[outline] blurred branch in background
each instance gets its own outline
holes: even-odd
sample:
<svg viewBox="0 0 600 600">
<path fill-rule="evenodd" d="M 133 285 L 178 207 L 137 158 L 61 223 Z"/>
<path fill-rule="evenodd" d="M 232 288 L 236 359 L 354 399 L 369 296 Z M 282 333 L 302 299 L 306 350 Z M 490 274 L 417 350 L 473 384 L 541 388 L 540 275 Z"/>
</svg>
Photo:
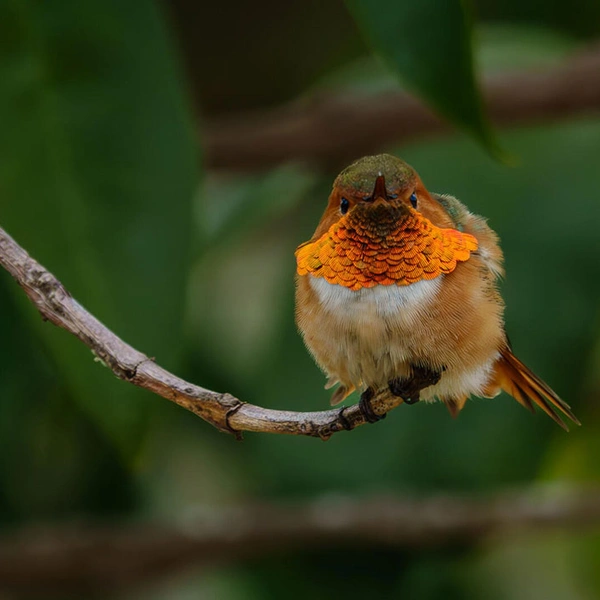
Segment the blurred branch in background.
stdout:
<svg viewBox="0 0 600 600">
<path fill-rule="evenodd" d="M 556 485 L 499 493 L 493 496 L 476 498 L 447 494 L 420 498 L 390 496 L 358 500 L 346 497 L 328 496 L 300 505 L 262 505 L 231 508 L 198 508 L 192 516 L 175 525 L 160 525 L 153 523 L 106 525 L 77 525 L 45 528 L 35 527 L 0 537 L 0 590 L 7 592 L 33 592 L 100 591 L 143 583 L 179 573 L 189 568 L 260 557 L 285 550 L 363 547 L 378 548 L 384 547 L 417 548 L 462 542 L 475 544 L 492 535 L 521 534 L 563 528 L 585 527 L 586 531 L 600 526 L 600 488 L 566 487 Z"/>
<path fill-rule="evenodd" d="M 415 97 L 403 92 L 387 92 L 376 96 L 343 94 L 321 96 L 269 111 L 213 119 L 204 129 L 207 166 L 214 169 L 239 170 L 255 170 L 266 169 L 291 160 L 298 160 L 335 167 L 352 159 L 379 150 L 384 146 L 451 131 L 448 126 L 419 102 Z M 596 43 L 553 69 L 499 74 L 483 83 L 483 91 L 490 115 L 495 123 L 504 125 L 531 124 L 600 112 L 600 44 Z"/>
<path fill-rule="evenodd" d="M 311 436 L 326 440 L 335 432 L 352 429 L 367 422 L 358 404 L 328 411 L 310 412 L 297 412 L 266 409 L 243 402 L 227 393 L 217 393 L 184 381 L 157 365 L 152 359 L 128 345 L 76 302 L 60 282 L 42 266 L 34 260 L 5 232 L 0 228 L 0 263 L 16 280 L 39 311 L 43 318 L 74 335 L 90 348 L 96 357 L 119 378 L 163 397 L 196 414 L 222 431 L 228 432 L 240 437 L 240 431 L 250 431 Z M 402 403 L 402 399 L 391 395 L 388 390 L 382 390 L 374 396 L 370 403 L 374 412 L 380 416 Z"/>
</svg>

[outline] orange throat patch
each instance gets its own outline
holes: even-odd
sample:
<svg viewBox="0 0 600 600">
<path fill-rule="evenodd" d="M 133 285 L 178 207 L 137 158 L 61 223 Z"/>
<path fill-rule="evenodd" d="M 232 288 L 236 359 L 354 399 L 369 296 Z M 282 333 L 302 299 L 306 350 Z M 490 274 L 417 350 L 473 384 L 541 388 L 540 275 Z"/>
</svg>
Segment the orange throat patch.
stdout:
<svg viewBox="0 0 600 600">
<path fill-rule="evenodd" d="M 372 216 L 377 218 L 365 219 L 365 211 L 353 211 L 332 225 L 326 233 L 316 240 L 307 242 L 298 247 L 296 253 L 298 274 L 322 277 L 329 283 L 341 285 L 355 291 L 380 285 L 408 285 L 423 280 L 429 280 L 454 271 L 458 263 L 467 261 L 478 246 L 477 238 L 454 229 L 439 228 L 415 211 L 399 214 L 394 210 L 379 211 L 371 209 Z"/>
</svg>

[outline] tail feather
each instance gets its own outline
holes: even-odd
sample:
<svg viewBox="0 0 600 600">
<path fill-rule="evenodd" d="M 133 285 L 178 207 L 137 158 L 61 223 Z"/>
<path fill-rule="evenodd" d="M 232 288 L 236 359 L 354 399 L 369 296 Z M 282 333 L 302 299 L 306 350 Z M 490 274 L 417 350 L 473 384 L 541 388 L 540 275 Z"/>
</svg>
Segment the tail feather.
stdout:
<svg viewBox="0 0 600 600">
<path fill-rule="evenodd" d="M 334 406 L 340 403 L 349 395 L 355 390 L 354 386 L 350 386 L 340 385 L 334 392 L 330 400 L 330 405 Z M 332 386 L 328 384 L 326 385 L 326 389 Z"/>
<path fill-rule="evenodd" d="M 457 398 L 444 398 L 443 401 L 452 417 L 456 418 L 463 408 L 468 399 L 468 396 L 464 396 Z"/>
<path fill-rule="evenodd" d="M 496 366 L 496 379 L 495 383 L 527 409 L 534 413 L 534 404 L 539 407 L 562 428 L 568 431 L 568 427 L 559 414 L 560 412 L 578 425 L 582 424 L 572 412 L 570 406 L 558 397 L 556 393 L 517 358 L 513 355 L 509 348 L 505 348 Z"/>
</svg>

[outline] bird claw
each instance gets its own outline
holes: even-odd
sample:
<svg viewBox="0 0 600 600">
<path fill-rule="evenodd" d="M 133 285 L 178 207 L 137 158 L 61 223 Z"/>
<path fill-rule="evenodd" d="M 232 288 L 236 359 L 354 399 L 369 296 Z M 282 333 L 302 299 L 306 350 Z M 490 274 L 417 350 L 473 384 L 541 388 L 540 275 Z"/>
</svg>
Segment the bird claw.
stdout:
<svg viewBox="0 0 600 600">
<path fill-rule="evenodd" d="M 419 402 L 420 400 L 420 393 L 418 393 L 410 397 L 403 397 L 403 400 L 405 404 L 409 405 L 413 405 Z"/>
<path fill-rule="evenodd" d="M 375 423 L 385 418 L 388 414 L 377 415 L 373 410 L 371 405 L 371 401 L 374 396 L 374 390 L 371 388 L 367 388 L 361 395 L 359 403 L 359 408 L 361 413 L 364 417 L 367 422 L 371 423 Z"/>
<path fill-rule="evenodd" d="M 420 391 L 430 386 L 437 384 L 441 377 L 441 372 L 437 371 L 433 371 L 425 367 L 412 366 L 412 376 L 407 378 L 397 378 L 388 382 L 389 390 L 394 395 L 403 398 L 405 404 L 412 405 L 420 402 Z"/>
</svg>

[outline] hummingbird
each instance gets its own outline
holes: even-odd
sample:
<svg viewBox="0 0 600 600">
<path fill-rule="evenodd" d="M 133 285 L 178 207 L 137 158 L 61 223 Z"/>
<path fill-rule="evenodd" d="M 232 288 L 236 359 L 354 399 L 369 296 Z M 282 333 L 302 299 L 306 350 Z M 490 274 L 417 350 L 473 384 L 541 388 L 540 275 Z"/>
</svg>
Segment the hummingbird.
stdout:
<svg viewBox="0 0 600 600">
<path fill-rule="evenodd" d="M 327 207 L 311 239 L 296 248 L 296 322 L 308 349 L 328 378 L 326 388 L 337 386 L 330 400 L 335 406 L 356 390 L 361 391 L 360 406 L 367 422 L 380 420 L 369 404 L 376 391 L 386 388 L 406 404 L 438 400 L 445 404 L 452 416 L 457 416 L 471 395 L 493 398 L 503 390 L 533 413 L 535 404 L 563 428 L 568 430 L 561 414 L 580 425 L 567 403 L 513 354 L 504 326 L 504 302 L 498 290 L 498 280 L 504 273 L 499 238 L 483 218 L 470 212 L 464 204 L 450 195 L 430 193 L 415 170 L 401 159 L 388 154 L 363 157 L 344 169 L 334 181 Z"/>
</svg>

